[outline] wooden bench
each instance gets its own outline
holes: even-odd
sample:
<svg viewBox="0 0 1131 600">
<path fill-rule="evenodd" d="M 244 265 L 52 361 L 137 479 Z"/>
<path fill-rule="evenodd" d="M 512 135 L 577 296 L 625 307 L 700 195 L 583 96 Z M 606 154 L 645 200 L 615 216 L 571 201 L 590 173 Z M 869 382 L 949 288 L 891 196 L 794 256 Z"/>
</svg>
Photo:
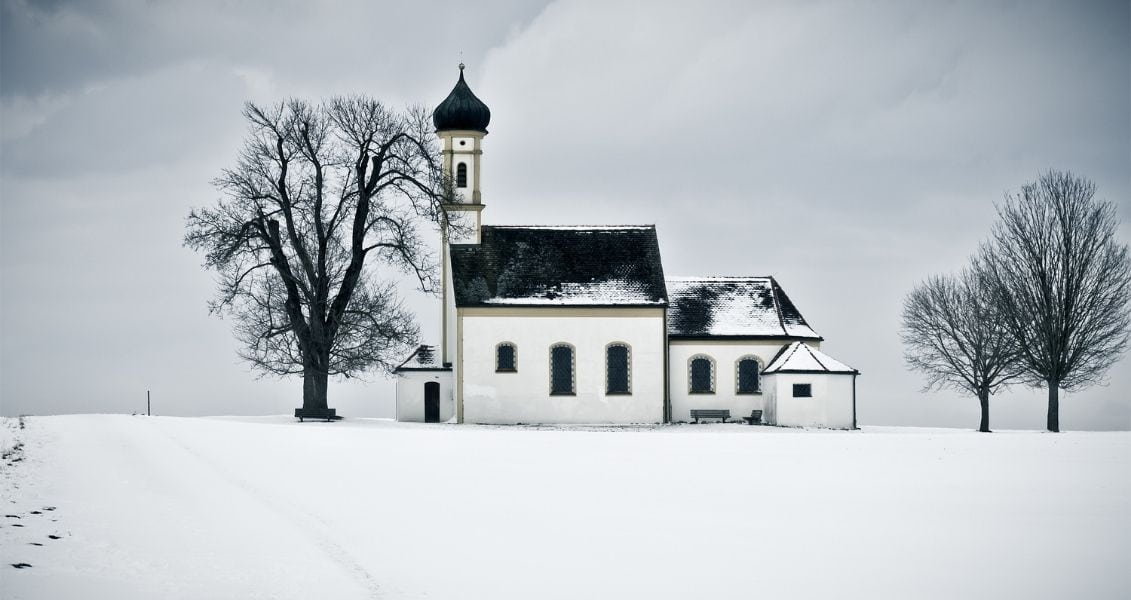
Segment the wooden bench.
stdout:
<svg viewBox="0 0 1131 600">
<path fill-rule="evenodd" d="M 749 425 L 761 424 L 763 410 L 752 410 L 750 417 L 742 417 Z"/>
<path fill-rule="evenodd" d="M 689 412 L 691 416 L 697 424 L 701 418 L 706 419 L 721 419 L 724 424 L 730 417 L 730 410 L 700 409 L 693 409 Z"/>
</svg>

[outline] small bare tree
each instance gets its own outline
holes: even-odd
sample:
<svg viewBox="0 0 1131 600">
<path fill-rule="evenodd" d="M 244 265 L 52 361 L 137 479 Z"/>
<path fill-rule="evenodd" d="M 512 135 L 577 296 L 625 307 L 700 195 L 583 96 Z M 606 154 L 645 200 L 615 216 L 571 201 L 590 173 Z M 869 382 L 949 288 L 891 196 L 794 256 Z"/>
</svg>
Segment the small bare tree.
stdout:
<svg viewBox="0 0 1131 600">
<path fill-rule="evenodd" d="M 990 240 L 982 246 L 980 260 L 1005 324 L 1018 344 L 1020 354 L 1034 383 L 1048 387 L 1047 430 L 1059 431 L 1059 390 L 1073 391 L 1098 382 L 1127 347 L 1131 290 L 1131 264 L 1127 246 L 1115 241 L 1119 222 L 1113 203 L 1094 200 L 1095 184 L 1070 172 L 1049 171 L 998 205 L 999 222 L 995 226 Z"/>
<path fill-rule="evenodd" d="M 1015 343 L 996 312 L 993 296 L 976 268 L 968 268 L 958 276 L 932 276 L 912 290 L 904 300 L 901 337 L 905 347 L 905 359 L 910 368 L 921 372 L 927 376 L 926 390 L 950 388 L 971 393 L 978 398 L 981 410 L 980 432 L 989 432 L 989 396 L 1023 376 L 1026 370 L 1019 361 Z"/>
<path fill-rule="evenodd" d="M 314 105 L 293 99 L 267 108 L 248 103 L 243 111 L 250 129 L 235 167 L 224 171 L 213 181 L 223 196 L 214 206 L 190 212 L 184 244 L 205 254 L 205 266 L 218 274 L 219 291 L 209 310 L 234 317 L 240 355 L 263 374 L 303 375 L 303 417 L 329 416 L 327 388 L 329 375 L 350 375 L 374 366 L 388 371 L 416 339 L 418 331 L 411 314 L 403 309 L 391 284 L 379 282 L 376 271 L 384 266 L 415 274 L 424 290 L 433 288 L 433 261 L 418 236 L 418 224 L 429 221 L 442 226 L 443 206 L 452 188 L 443 173 L 427 112 L 418 108 L 398 113 L 367 97 L 346 97 Z"/>
</svg>

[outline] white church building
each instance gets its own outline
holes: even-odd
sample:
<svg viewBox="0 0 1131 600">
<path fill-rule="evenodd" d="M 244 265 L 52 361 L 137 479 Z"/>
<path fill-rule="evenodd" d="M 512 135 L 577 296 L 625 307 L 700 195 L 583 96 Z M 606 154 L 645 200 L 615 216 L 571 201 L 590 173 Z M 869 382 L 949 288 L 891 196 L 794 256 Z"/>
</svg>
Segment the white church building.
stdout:
<svg viewBox="0 0 1131 600">
<path fill-rule="evenodd" d="M 856 370 L 820 352 L 821 336 L 817 335 L 773 277 L 721 277 L 665 278 L 655 226 L 492 226 L 483 224 L 482 156 L 491 111 L 467 86 L 461 64 L 459 80 L 447 98 L 434 110 L 433 121 L 441 143 L 444 169 L 452 176 L 461 198 L 445 209 L 466 226 L 443 232 L 441 255 L 442 283 L 441 338 L 436 345 L 420 345 L 397 369 L 396 420 L 403 421 L 505 424 L 636 424 L 755 418 L 772 425 L 856 428 Z"/>
</svg>

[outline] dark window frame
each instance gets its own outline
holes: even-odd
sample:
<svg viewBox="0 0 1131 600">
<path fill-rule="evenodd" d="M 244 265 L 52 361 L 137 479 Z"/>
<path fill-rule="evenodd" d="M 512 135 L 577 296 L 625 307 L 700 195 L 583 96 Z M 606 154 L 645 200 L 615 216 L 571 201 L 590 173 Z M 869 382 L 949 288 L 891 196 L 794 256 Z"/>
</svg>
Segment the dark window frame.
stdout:
<svg viewBox="0 0 1131 600">
<path fill-rule="evenodd" d="M 565 342 L 559 342 L 550 346 L 548 359 L 549 365 L 549 394 L 552 396 L 576 396 L 576 350 L 573 345 Z M 569 391 L 558 391 L 555 389 L 554 366 L 554 351 L 560 348 L 564 348 L 569 351 L 570 365 L 570 387 Z"/>
<path fill-rule="evenodd" d="M 735 386 L 736 394 L 747 395 L 757 395 L 762 393 L 761 386 L 761 375 L 762 367 L 761 363 L 756 356 L 750 355 L 739 357 L 735 364 Z M 754 374 L 755 384 L 753 389 L 744 389 L 742 385 L 742 367 L 743 363 L 748 361 L 754 363 Z"/>
<path fill-rule="evenodd" d="M 517 373 L 517 346 L 512 342 L 502 342 L 497 344 L 495 350 L 495 371 L 498 373 Z M 511 351 L 511 367 L 507 368 L 502 367 L 500 352 L 505 347 L 509 347 Z"/>
<path fill-rule="evenodd" d="M 812 383 L 794 383 L 792 386 L 792 396 L 795 398 L 812 398 Z"/>
<path fill-rule="evenodd" d="M 456 187 L 463 189 L 468 187 L 468 167 L 466 162 L 461 162 L 457 164 L 456 173 Z"/>
<path fill-rule="evenodd" d="M 698 354 L 691 357 L 688 361 L 688 394 L 716 394 L 716 363 L 714 359 L 708 355 Z M 697 389 L 695 384 L 694 369 L 694 365 L 700 360 L 705 361 L 708 365 L 708 389 Z"/>
<path fill-rule="evenodd" d="M 612 342 L 605 347 L 605 357 L 606 367 L 605 371 L 606 395 L 632 395 L 632 350 L 630 345 L 624 342 Z M 624 360 L 625 360 L 624 370 L 625 374 L 625 388 L 622 390 L 613 390 L 610 376 L 611 372 L 610 365 L 610 350 L 614 348 L 624 348 L 625 352 Z"/>
</svg>

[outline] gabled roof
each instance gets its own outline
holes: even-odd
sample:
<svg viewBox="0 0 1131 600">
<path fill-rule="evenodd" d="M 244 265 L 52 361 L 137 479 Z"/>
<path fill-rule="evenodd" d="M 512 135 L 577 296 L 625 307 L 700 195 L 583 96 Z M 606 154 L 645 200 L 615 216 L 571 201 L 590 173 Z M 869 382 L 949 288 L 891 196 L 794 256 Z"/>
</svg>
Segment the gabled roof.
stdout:
<svg viewBox="0 0 1131 600">
<path fill-rule="evenodd" d="M 797 341 L 784 348 L 777 355 L 763 372 L 764 374 L 781 373 L 833 373 L 860 374 L 857 370 L 836 360 L 803 342 Z"/>
<path fill-rule="evenodd" d="M 669 336 L 677 338 L 788 338 L 821 340 L 820 336 L 810 328 L 803 317 L 773 277 L 702 277 L 692 278 L 668 279 L 666 283 L 669 297 L 668 324 Z"/>
<path fill-rule="evenodd" d="M 460 307 L 484 306 L 666 306 L 667 298 L 655 226 L 483 226 L 480 244 L 452 244 L 450 248 L 455 304 Z"/>
<path fill-rule="evenodd" d="M 407 371 L 438 370 L 451 370 L 451 367 L 441 364 L 441 359 L 436 350 L 436 346 L 426 345 L 419 345 L 407 359 L 394 369 L 394 372 Z"/>
</svg>

